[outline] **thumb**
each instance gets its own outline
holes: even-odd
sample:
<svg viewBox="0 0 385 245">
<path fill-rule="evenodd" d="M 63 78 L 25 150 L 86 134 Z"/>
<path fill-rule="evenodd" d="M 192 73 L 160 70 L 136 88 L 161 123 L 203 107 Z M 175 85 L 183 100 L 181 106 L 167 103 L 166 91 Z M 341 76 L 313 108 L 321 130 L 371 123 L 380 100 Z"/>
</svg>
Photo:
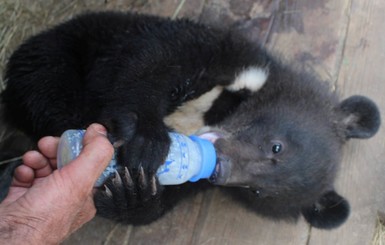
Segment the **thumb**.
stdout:
<svg viewBox="0 0 385 245">
<path fill-rule="evenodd" d="M 87 129 L 84 136 L 83 141 L 83 148 L 78 157 L 69 164 L 63 167 L 62 171 L 68 171 L 67 174 L 75 181 L 78 186 L 88 186 L 93 187 L 96 181 L 108 165 L 112 158 L 114 150 L 106 135 L 107 134 L 106 130 L 102 125 L 98 124 L 91 124 Z"/>
</svg>

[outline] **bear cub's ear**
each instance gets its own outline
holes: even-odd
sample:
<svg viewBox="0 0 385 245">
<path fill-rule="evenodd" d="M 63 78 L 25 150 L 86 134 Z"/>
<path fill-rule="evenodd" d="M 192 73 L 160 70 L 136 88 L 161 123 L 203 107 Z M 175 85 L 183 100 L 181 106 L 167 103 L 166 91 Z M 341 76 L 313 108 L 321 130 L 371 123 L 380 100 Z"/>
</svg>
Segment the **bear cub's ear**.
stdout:
<svg viewBox="0 0 385 245">
<path fill-rule="evenodd" d="M 369 138 L 373 136 L 378 130 L 380 126 L 381 121 L 380 114 L 379 110 L 375 103 L 369 99 L 363 96 L 356 95 L 348 98 L 341 102 L 339 108 L 342 112 L 344 116 L 341 121 L 341 122 L 346 129 L 346 138 Z"/>
<path fill-rule="evenodd" d="M 321 197 L 316 203 L 309 207 L 302 208 L 302 213 L 305 219 L 313 226 L 317 228 L 326 229 L 331 229 L 335 228 L 344 223 L 349 215 L 350 209 L 349 203 L 344 198 L 339 195 L 334 191 L 330 191 L 321 196 Z"/>
</svg>

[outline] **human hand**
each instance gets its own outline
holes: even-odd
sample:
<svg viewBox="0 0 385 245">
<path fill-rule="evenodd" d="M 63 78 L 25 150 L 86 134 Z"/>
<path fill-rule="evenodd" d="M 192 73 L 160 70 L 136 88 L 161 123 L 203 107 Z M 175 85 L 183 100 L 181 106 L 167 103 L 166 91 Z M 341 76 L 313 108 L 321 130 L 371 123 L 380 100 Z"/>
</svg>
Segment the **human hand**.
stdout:
<svg viewBox="0 0 385 245">
<path fill-rule="evenodd" d="M 8 244 L 20 244 L 26 242 L 30 244 L 56 244 L 62 241 L 70 234 L 94 217 L 96 211 L 93 201 L 93 185 L 111 160 L 114 149 L 106 137 L 106 131 L 104 127 L 98 124 L 92 124 L 86 131 L 83 143 L 84 147 L 79 156 L 69 164 L 57 171 L 56 166 L 56 154 L 59 139 L 50 136 L 42 138 L 38 143 L 39 151 L 29 151 L 23 157 L 23 164 L 15 170 L 13 181 L 8 195 L 0 205 L 0 240 L 9 241 Z"/>
</svg>

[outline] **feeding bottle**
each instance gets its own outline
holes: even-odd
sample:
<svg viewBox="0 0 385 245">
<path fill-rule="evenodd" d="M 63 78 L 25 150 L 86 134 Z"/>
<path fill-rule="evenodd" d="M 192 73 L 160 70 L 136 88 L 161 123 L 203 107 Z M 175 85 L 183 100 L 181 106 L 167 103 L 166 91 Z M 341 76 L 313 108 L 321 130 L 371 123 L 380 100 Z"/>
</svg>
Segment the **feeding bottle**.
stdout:
<svg viewBox="0 0 385 245">
<path fill-rule="evenodd" d="M 156 175 L 158 180 L 161 185 L 177 185 L 189 181 L 193 182 L 210 177 L 214 171 L 216 163 L 216 153 L 213 144 L 209 141 L 193 135 L 188 137 L 181 134 L 170 132 L 169 136 L 171 140 L 171 144 L 169 150 L 166 161 L 157 170 Z M 67 130 L 62 135 L 59 142 L 57 158 L 58 162 L 58 168 L 60 169 L 78 156 L 83 147 L 82 143 L 85 130 Z M 116 163 L 116 150 L 114 155 L 108 166 L 94 185 L 97 187 L 101 186 L 107 179 L 115 174 L 115 170 L 119 170 L 120 166 Z"/>
</svg>

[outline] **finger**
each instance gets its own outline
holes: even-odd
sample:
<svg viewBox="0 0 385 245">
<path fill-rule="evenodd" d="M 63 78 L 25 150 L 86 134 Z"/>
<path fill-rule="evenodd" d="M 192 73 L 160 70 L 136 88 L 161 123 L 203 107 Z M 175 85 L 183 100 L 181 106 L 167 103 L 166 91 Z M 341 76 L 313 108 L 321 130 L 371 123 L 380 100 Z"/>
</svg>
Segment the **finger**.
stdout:
<svg viewBox="0 0 385 245">
<path fill-rule="evenodd" d="M 49 163 L 48 159 L 39 152 L 35 151 L 29 151 L 23 155 L 23 164 L 31 168 L 35 171 L 35 178 L 45 177 L 52 173 L 53 169 Z"/>
<path fill-rule="evenodd" d="M 17 167 L 14 172 L 14 175 L 11 186 L 16 187 L 29 187 L 31 186 L 33 181 L 35 178 L 35 174 L 33 169 L 25 165 L 20 165 L 22 166 Z"/>
<path fill-rule="evenodd" d="M 51 165 L 55 170 L 57 167 L 57 160 L 56 162 L 57 155 L 57 151 L 59 139 L 58 137 L 47 136 L 38 141 L 38 147 L 39 149 L 42 153 L 44 155 L 48 158 Z"/>
<path fill-rule="evenodd" d="M 98 124 L 93 124 L 88 127 L 83 140 L 83 149 L 78 157 L 69 164 L 65 166 L 61 169 L 62 173 L 68 175 L 68 178 L 71 178 L 73 182 L 80 186 L 87 186 L 92 187 L 98 178 L 107 166 L 110 161 L 111 161 L 113 153 L 113 148 L 106 136 L 106 131 L 104 127 Z M 81 190 L 82 192 L 83 188 L 76 188 L 76 190 Z"/>
</svg>

